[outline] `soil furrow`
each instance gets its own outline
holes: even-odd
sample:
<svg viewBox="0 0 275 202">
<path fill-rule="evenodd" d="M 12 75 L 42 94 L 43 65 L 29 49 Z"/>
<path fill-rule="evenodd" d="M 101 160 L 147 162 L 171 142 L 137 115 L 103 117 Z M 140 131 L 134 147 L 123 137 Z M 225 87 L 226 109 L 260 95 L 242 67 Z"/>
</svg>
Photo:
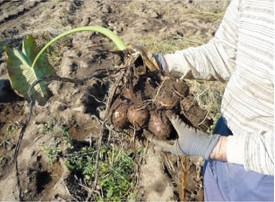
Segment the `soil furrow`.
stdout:
<svg viewBox="0 0 275 202">
<path fill-rule="evenodd" d="M 29 12 L 32 11 L 34 11 L 38 10 L 34 8 L 38 8 L 37 6 L 44 2 L 47 2 L 47 0 L 36 0 L 34 1 L 30 1 L 24 2 L 24 4 L 17 7 L 14 7 L 14 9 L 9 9 L 12 11 L 5 13 L 4 14 L 4 15 L 0 17 L 0 25 L 9 21 L 11 21 L 19 18 L 26 14 L 27 15 L 29 15 Z M 21 18 L 20 20 L 16 22 L 15 21 L 13 25 L 17 24 L 17 23 L 21 22 Z M 1 5 L 1 1 L 0 3 Z"/>
<path fill-rule="evenodd" d="M 9 3 L 5 0 L 0 0 L 0 6 L 4 5 L 5 3 Z"/>
</svg>

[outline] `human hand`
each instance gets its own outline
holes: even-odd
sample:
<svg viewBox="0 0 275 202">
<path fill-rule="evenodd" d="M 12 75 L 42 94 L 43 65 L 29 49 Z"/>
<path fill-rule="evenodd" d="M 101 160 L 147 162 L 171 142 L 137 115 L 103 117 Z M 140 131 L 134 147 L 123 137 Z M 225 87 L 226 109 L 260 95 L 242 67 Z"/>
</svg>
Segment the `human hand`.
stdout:
<svg viewBox="0 0 275 202">
<path fill-rule="evenodd" d="M 153 54 L 145 47 L 141 45 L 131 44 L 130 44 L 126 47 L 128 48 L 124 51 L 127 51 L 130 56 L 131 54 L 131 62 L 135 61 L 138 57 L 141 57 L 145 66 L 152 72 L 157 70 L 158 71 L 163 71 L 163 67 L 162 60 L 161 61 L 162 56 L 159 54 Z"/>
<path fill-rule="evenodd" d="M 154 54 L 153 56 L 157 63 L 159 68 L 162 72 L 168 73 L 168 69 L 167 64 L 162 54 Z"/>
<path fill-rule="evenodd" d="M 179 116 L 170 111 L 169 110 L 166 114 L 171 123 L 175 129 L 178 135 L 178 139 L 174 141 L 172 145 L 165 142 L 157 139 L 153 137 L 150 137 L 149 140 L 155 144 L 157 146 L 163 151 L 171 152 L 171 153 L 179 155 L 198 156 L 205 157 L 203 158 L 208 159 L 212 151 L 216 145 L 220 138 L 220 136 L 218 135 L 211 135 L 204 132 L 188 126 L 181 120 Z"/>
</svg>

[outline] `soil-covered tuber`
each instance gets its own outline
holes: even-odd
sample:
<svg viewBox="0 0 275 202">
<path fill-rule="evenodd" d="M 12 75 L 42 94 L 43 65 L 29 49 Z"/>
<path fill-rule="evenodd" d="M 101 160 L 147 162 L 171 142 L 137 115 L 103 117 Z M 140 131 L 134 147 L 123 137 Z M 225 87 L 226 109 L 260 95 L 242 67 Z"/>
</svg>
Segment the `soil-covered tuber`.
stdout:
<svg viewBox="0 0 275 202">
<path fill-rule="evenodd" d="M 114 126 L 115 127 L 119 129 L 123 129 L 127 127 L 129 123 L 128 122 L 127 117 L 127 113 L 129 106 L 128 104 L 124 102 L 120 99 L 118 99 L 114 102 L 113 106 L 114 108 L 111 117 L 111 121 Z"/>
<path fill-rule="evenodd" d="M 137 128 L 142 127 L 144 127 L 147 123 L 149 118 L 149 114 L 148 110 L 144 107 L 137 104 L 134 104 L 129 107 L 127 115 L 129 121 L 133 126 Z"/>
<path fill-rule="evenodd" d="M 163 113 L 159 112 L 152 112 L 150 115 L 150 119 L 148 125 L 148 130 L 152 133 L 157 137 L 161 139 L 168 139 L 170 136 L 171 130 L 172 132 L 172 127 L 168 119 L 167 118 Z"/>
<path fill-rule="evenodd" d="M 116 99 L 111 106 L 110 117 L 112 118 L 111 122 L 115 128 L 128 130 L 132 129 L 141 131 L 145 129 L 151 132 L 155 136 L 160 139 L 166 140 L 171 138 L 172 129 L 172 125 L 164 114 L 165 110 L 172 110 L 173 112 L 182 116 L 188 125 L 192 125 L 194 127 L 205 129 L 204 125 L 205 119 L 200 115 L 206 112 L 200 108 L 194 99 L 190 102 L 189 87 L 184 80 L 177 80 L 168 76 L 164 76 L 162 72 L 154 71 L 156 72 L 145 71 L 141 74 L 137 74 L 135 69 L 139 67 L 135 61 L 131 61 L 131 65 L 127 65 L 127 69 L 122 80 L 116 82 L 118 88 L 116 92 L 113 96 Z M 190 110 L 189 104 L 192 104 L 192 110 Z M 140 60 L 143 59 L 139 57 Z M 187 103 L 184 102 L 185 99 Z"/>
<path fill-rule="evenodd" d="M 188 95 L 189 91 L 189 89 L 186 83 L 182 81 L 178 81 L 168 78 L 170 79 L 165 79 L 156 91 L 156 93 L 154 101 L 158 109 L 164 109 L 169 110 L 174 108 L 178 106 L 181 99 L 182 99 Z"/>
</svg>

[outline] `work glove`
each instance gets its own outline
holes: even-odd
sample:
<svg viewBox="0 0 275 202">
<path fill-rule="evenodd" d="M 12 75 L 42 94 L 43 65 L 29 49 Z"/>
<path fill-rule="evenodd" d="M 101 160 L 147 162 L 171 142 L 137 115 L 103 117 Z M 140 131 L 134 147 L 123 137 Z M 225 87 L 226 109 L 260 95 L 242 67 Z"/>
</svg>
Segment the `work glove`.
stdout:
<svg viewBox="0 0 275 202">
<path fill-rule="evenodd" d="M 152 72 L 160 69 L 152 53 L 147 49 L 144 46 L 140 45 L 132 44 L 128 44 L 126 49 L 124 51 L 128 57 L 128 59 L 127 63 L 130 64 L 131 64 L 139 58 L 137 57 L 141 57 L 143 61 L 144 65 L 144 67 L 146 67 Z"/>
<path fill-rule="evenodd" d="M 167 65 L 164 58 L 161 54 L 154 54 L 150 52 L 147 48 L 141 45 L 132 44 L 128 44 L 126 49 L 124 50 L 123 51 L 125 55 L 126 55 L 128 59 L 126 63 L 126 65 L 129 65 L 136 61 L 138 57 L 141 57 L 143 61 L 144 65 L 144 69 L 145 68 L 147 67 L 151 72 L 157 71 L 159 71 L 163 74 L 169 73 L 168 72 L 168 70 Z"/>
<path fill-rule="evenodd" d="M 167 112 L 166 115 L 175 129 L 178 135 L 178 139 L 174 140 L 174 144 L 168 144 L 167 142 L 159 140 L 152 136 L 146 137 L 163 151 L 171 152 L 173 154 L 179 155 L 196 156 L 200 156 L 208 159 L 212 151 L 216 145 L 221 135 L 214 135 L 208 134 L 204 132 L 191 127 L 187 125 L 181 120 L 179 116 L 175 114 L 170 111 Z"/>
<path fill-rule="evenodd" d="M 165 59 L 163 55 L 161 54 L 153 54 L 153 56 L 156 62 L 157 63 L 160 70 L 161 71 L 167 73 L 168 73 L 168 67 Z"/>
</svg>

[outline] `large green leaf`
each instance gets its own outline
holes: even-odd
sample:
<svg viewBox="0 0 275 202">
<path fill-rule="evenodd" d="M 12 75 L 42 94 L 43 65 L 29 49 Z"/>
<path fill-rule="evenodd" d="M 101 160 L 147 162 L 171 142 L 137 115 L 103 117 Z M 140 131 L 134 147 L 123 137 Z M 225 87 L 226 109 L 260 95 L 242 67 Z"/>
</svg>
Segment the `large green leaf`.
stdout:
<svg viewBox="0 0 275 202">
<path fill-rule="evenodd" d="M 32 64 L 35 58 L 39 51 L 39 50 L 31 34 L 24 39 L 22 47 L 22 52 L 14 48 L 5 47 L 5 50 L 8 56 L 7 65 L 8 72 L 10 79 L 12 88 L 20 95 L 27 99 L 28 97 L 28 89 L 32 86 L 33 82 L 45 75 L 54 75 L 55 71 L 49 63 L 45 55 L 41 55 L 35 64 L 32 69 Z M 46 83 L 42 81 L 37 84 L 34 88 L 32 94 L 34 98 L 38 101 L 39 105 L 44 105 L 51 96 L 52 94 L 48 87 Z"/>
</svg>

